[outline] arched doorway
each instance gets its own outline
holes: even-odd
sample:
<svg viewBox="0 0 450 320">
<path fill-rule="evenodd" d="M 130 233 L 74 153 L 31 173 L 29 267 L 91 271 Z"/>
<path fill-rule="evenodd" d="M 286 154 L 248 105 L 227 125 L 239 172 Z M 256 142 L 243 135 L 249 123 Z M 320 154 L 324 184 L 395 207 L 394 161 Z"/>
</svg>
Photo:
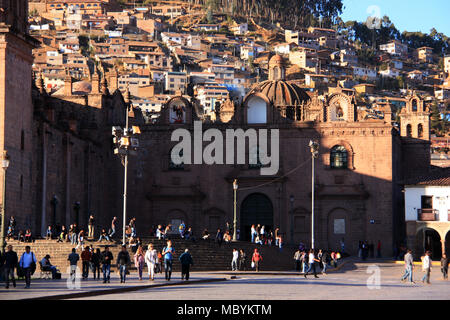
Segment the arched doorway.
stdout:
<svg viewBox="0 0 450 320">
<path fill-rule="evenodd" d="M 266 195 L 259 193 L 255 193 L 250 195 L 245 198 L 241 205 L 240 218 L 240 240 L 246 241 L 251 239 L 250 232 L 252 224 L 257 225 L 257 224 L 264 225 L 266 230 L 272 230 L 273 226 L 273 206 L 271 201 Z"/>
<path fill-rule="evenodd" d="M 416 248 L 417 252 L 417 256 L 422 256 L 426 250 L 431 251 L 432 255 L 431 256 L 433 260 L 437 260 L 441 259 L 442 253 L 441 237 L 437 231 L 433 229 L 429 228 L 424 228 L 419 230 L 416 239 L 417 239 Z"/>
</svg>

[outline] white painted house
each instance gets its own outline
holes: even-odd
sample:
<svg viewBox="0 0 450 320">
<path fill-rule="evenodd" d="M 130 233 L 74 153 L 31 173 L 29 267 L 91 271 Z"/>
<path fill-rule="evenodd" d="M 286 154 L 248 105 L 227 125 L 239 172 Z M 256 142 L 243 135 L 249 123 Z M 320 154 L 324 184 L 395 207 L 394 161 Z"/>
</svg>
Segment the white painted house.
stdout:
<svg viewBox="0 0 450 320">
<path fill-rule="evenodd" d="M 450 211 L 450 168 L 434 170 L 425 175 L 406 181 L 404 186 L 405 216 L 407 246 L 413 250 L 413 253 L 417 258 L 421 256 L 425 250 L 431 250 L 433 259 L 440 259 L 442 252 L 450 253 L 450 221 L 449 217 Z"/>
</svg>

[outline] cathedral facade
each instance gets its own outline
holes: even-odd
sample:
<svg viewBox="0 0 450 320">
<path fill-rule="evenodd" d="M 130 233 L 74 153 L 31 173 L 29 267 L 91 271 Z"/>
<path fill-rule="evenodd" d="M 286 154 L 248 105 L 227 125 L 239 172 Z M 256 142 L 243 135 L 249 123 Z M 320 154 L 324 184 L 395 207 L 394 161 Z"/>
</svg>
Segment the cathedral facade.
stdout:
<svg viewBox="0 0 450 320">
<path fill-rule="evenodd" d="M 383 254 L 390 254 L 394 245 L 404 239 L 402 179 L 411 173 L 429 169 L 429 113 L 419 96 L 408 97 L 400 116 L 402 121 L 400 131 L 392 125 L 392 105 L 386 104 L 379 106 L 384 112 L 384 120 L 368 119 L 357 109 L 354 96 L 338 90 L 322 99 L 314 93 L 305 91 L 293 83 L 284 80 L 285 67 L 282 57 L 275 55 L 269 62 L 269 79 L 256 85 L 240 103 L 227 99 L 217 111 L 216 121 L 202 121 L 203 131 L 213 128 L 221 131 L 224 137 L 227 129 L 279 129 L 280 168 L 276 174 L 268 176 L 260 175 L 261 164 L 250 164 L 248 159 L 258 158 L 258 150 L 246 149 L 246 164 L 174 164 L 170 153 L 177 142 L 171 141 L 172 132 L 181 127 L 194 134 L 195 121 L 201 120 L 195 100 L 180 96 L 173 98 L 166 103 L 157 122 L 142 127 L 141 152 L 134 162 L 137 174 L 132 183 L 130 212 L 138 212 L 143 225 L 172 224 L 175 228 L 182 220 L 199 234 L 206 228 L 212 233 L 229 223 L 233 224 L 234 215 L 232 182 L 237 178 L 237 224 L 241 239 L 249 239 L 251 224 L 261 224 L 272 230 L 279 228 L 286 242 L 311 244 L 312 163 L 309 142 L 313 140 L 319 143 L 319 157 L 315 161 L 315 247 L 337 249 L 343 241 L 348 252 L 357 253 L 358 241 L 381 242 Z M 204 148 L 209 142 L 202 142 Z"/>
</svg>

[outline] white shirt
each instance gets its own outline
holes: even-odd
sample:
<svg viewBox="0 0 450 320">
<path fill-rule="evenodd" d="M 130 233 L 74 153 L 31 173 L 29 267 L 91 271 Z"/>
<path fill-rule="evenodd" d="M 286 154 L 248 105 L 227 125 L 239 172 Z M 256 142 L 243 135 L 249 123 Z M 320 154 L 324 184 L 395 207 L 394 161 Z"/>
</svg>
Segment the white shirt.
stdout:
<svg viewBox="0 0 450 320">
<path fill-rule="evenodd" d="M 26 268 L 30 267 L 30 266 L 32 262 L 36 263 L 37 261 L 37 260 L 33 252 L 28 253 L 24 252 L 21 258 L 19 263 L 22 268 Z"/>
<path fill-rule="evenodd" d="M 233 261 L 237 261 L 239 257 L 239 252 L 238 251 L 234 251 L 233 254 Z"/>
<path fill-rule="evenodd" d="M 309 256 L 309 263 L 314 263 L 315 261 L 314 262 L 315 256 L 313 253 L 310 253 Z"/>
<path fill-rule="evenodd" d="M 152 250 L 147 250 L 145 256 L 145 261 L 147 264 L 151 264 L 150 263 L 154 264 L 158 263 L 158 259 L 156 250 L 154 249 Z"/>
<path fill-rule="evenodd" d="M 427 269 L 431 267 L 431 260 L 429 256 L 425 256 L 422 261 L 422 269 Z"/>
</svg>

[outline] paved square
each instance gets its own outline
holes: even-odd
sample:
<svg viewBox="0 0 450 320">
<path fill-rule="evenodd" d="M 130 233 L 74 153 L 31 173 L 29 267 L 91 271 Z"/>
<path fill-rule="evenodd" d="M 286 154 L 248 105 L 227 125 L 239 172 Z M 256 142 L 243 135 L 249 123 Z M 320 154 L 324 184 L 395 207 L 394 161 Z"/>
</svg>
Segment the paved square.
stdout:
<svg viewBox="0 0 450 320">
<path fill-rule="evenodd" d="M 400 278 L 404 269 L 402 265 L 377 261 L 362 263 L 349 261 L 341 270 L 324 275 L 319 274 L 319 278 L 315 279 L 310 274 L 306 280 L 302 275 L 296 275 L 291 272 L 261 273 L 250 272 L 236 275 L 236 279 L 231 279 L 232 272 L 221 273 L 217 272 L 196 272 L 191 275 L 192 282 L 181 286 L 177 285 L 140 289 L 130 292 L 107 294 L 78 298 L 86 300 L 202 300 L 297 300 L 341 299 L 345 300 L 374 299 L 415 300 L 439 299 L 450 300 L 450 282 L 442 280 L 439 267 L 433 267 L 431 275 L 431 285 L 422 284 L 421 279 L 423 274 L 419 266 L 415 267 L 414 279 L 417 284 L 401 283 Z M 148 280 L 139 281 L 133 273 L 125 285 L 120 284 L 115 273 L 110 284 L 105 285 L 94 280 L 82 281 L 80 290 L 67 290 L 65 280 L 55 281 L 33 281 L 31 290 L 24 290 L 22 283 L 17 289 L 0 289 L 0 299 L 20 299 L 90 291 L 129 287 L 135 287 L 151 284 Z M 210 279 L 222 279 L 227 277 L 227 281 L 204 283 L 196 283 L 195 281 Z M 164 274 L 157 274 L 156 285 L 165 284 Z M 180 283 L 180 273 L 174 273 L 171 284 Z M 379 274 L 379 288 L 376 288 L 377 282 L 376 274 Z"/>
</svg>

